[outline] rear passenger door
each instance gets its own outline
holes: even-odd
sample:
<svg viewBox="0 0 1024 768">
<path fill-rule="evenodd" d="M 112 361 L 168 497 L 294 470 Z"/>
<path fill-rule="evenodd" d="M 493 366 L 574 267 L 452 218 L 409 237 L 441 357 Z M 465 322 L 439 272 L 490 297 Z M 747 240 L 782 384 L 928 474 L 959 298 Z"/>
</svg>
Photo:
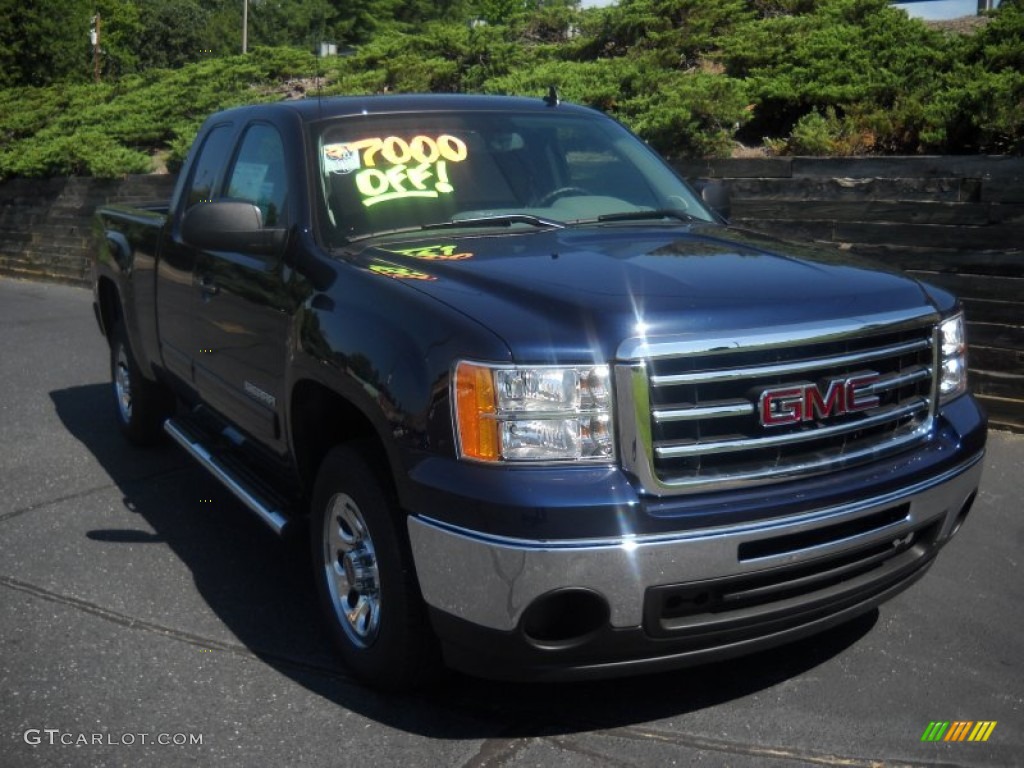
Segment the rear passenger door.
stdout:
<svg viewBox="0 0 1024 768">
<path fill-rule="evenodd" d="M 195 272 L 199 298 L 195 315 L 197 354 L 195 360 L 195 385 L 202 400 L 260 442 L 283 453 L 284 448 L 281 432 L 285 393 L 285 367 L 290 319 L 294 312 L 294 300 L 289 294 L 287 280 L 291 273 L 281 256 L 262 256 L 226 251 L 200 251 L 196 258 Z M 251 202 L 260 208 L 264 227 L 288 228 L 293 221 L 288 155 L 280 130 L 273 124 L 255 121 L 243 129 L 216 198 Z"/>
</svg>

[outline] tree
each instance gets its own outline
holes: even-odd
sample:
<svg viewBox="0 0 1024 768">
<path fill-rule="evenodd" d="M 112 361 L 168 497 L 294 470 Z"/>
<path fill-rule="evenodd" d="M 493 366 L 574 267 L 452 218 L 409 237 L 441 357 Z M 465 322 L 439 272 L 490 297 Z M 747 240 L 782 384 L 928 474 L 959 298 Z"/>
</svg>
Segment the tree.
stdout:
<svg viewBox="0 0 1024 768">
<path fill-rule="evenodd" d="M 985 27 L 964 43 L 965 52 L 945 77 L 927 108 L 932 128 L 929 136 L 935 144 L 949 151 L 1024 154 L 1024 8 L 1019 1 L 1005 0 Z"/>
<path fill-rule="evenodd" d="M 740 135 L 755 142 L 763 137 L 788 137 L 795 129 L 804 145 L 835 140 L 834 151 L 918 152 L 926 120 L 924 105 L 934 98 L 935 87 L 962 49 L 959 40 L 928 29 L 923 23 L 888 5 L 888 0 L 821 0 L 808 12 L 747 21 L 719 42 L 721 60 L 729 77 L 747 81 L 750 98 L 755 103 L 754 118 Z"/>
<path fill-rule="evenodd" d="M 176 68 L 209 55 L 212 43 L 208 28 L 210 13 L 195 0 L 135 0 L 139 10 L 140 33 L 137 40 L 136 51 L 140 69 L 156 67 Z"/>
<path fill-rule="evenodd" d="M 45 85 L 63 80 L 85 80 L 92 72 L 89 39 L 90 3 L 85 0 L 35 0 L 29 4 L 21 0 L 0 0 L 0 86 Z"/>
<path fill-rule="evenodd" d="M 137 3 L 132 0 L 94 0 L 93 5 L 94 12 L 100 17 L 101 74 L 104 80 L 137 71 L 139 65 L 137 49 L 138 41 L 143 32 Z"/>
<path fill-rule="evenodd" d="M 333 25 L 340 11 L 325 0 L 264 0 L 251 5 L 249 13 L 250 33 L 250 45 L 261 45 L 303 47 L 312 50 L 322 41 L 335 41 Z"/>
</svg>

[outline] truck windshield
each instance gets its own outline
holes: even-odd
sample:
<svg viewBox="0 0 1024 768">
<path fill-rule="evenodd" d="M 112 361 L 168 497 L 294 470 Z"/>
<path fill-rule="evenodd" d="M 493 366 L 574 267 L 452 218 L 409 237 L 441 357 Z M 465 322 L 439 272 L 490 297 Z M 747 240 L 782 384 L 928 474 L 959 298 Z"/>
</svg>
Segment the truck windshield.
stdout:
<svg viewBox="0 0 1024 768">
<path fill-rule="evenodd" d="M 698 220 L 710 221 L 714 218 L 679 177 L 649 148 L 612 120 L 597 116 L 553 112 L 544 114 L 492 112 L 473 112 L 355 116 L 331 121 L 322 125 L 316 142 L 322 194 L 321 236 L 324 243 L 335 245 L 376 234 L 465 221 L 465 226 L 554 226 L 615 221 Z"/>
</svg>

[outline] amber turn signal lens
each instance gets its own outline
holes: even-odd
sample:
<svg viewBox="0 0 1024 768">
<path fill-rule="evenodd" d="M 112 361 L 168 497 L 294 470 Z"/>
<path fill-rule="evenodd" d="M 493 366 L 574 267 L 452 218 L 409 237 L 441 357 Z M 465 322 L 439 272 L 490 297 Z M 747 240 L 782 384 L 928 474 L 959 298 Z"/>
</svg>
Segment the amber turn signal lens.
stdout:
<svg viewBox="0 0 1024 768">
<path fill-rule="evenodd" d="M 482 461 L 499 461 L 500 456 L 498 424 L 495 419 L 496 405 L 492 368 L 461 362 L 456 369 L 457 431 L 462 456 Z"/>
</svg>

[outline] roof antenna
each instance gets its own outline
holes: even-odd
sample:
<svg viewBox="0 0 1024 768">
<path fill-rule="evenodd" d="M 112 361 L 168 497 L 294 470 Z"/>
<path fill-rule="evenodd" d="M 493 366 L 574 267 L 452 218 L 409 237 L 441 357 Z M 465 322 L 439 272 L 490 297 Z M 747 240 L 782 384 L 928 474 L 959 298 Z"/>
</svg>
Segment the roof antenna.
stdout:
<svg viewBox="0 0 1024 768">
<path fill-rule="evenodd" d="M 550 107 L 555 107 L 560 103 L 560 99 L 556 87 L 551 85 L 546 96 L 542 100 Z"/>
</svg>

